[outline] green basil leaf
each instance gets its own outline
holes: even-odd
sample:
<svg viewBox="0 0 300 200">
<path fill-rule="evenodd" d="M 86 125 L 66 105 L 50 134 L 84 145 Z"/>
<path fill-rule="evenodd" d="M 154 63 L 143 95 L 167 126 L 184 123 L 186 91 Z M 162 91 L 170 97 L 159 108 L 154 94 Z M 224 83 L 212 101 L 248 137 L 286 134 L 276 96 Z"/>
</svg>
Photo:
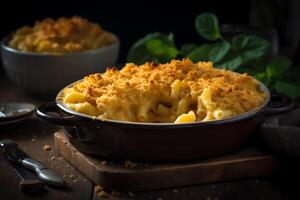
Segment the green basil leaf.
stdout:
<svg viewBox="0 0 300 200">
<path fill-rule="evenodd" d="M 261 57 L 267 52 L 269 45 L 268 41 L 265 40 L 259 37 L 251 35 L 239 35 L 235 37 L 234 37 L 232 41 L 232 45 L 235 51 L 238 52 L 242 59 L 242 63 L 244 63 L 257 59 Z"/>
<path fill-rule="evenodd" d="M 269 85 L 270 83 L 270 79 L 267 75 L 266 73 L 262 72 L 255 74 L 254 77 L 255 78 L 260 81 L 264 83 L 265 85 Z"/>
<path fill-rule="evenodd" d="M 221 38 L 218 21 L 217 16 L 212 13 L 204 13 L 199 15 L 198 15 L 195 20 L 195 26 L 198 33 L 204 38 L 211 41 L 214 41 L 220 38 Z"/>
<path fill-rule="evenodd" d="M 291 64 L 291 60 L 286 57 L 282 56 L 277 56 L 279 57 L 272 58 L 272 59 L 267 66 L 266 70 L 266 74 L 267 74 L 269 78 L 273 78 L 275 79 L 279 78 L 282 74 L 288 70 Z"/>
<path fill-rule="evenodd" d="M 287 95 L 294 99 L 298 98 L 299 96 L 300 98 L 300 86 L 286 82 L 281 81 L 277 81 L 275 84 L 275 88 L 277 92 Z"/>
<path fill-rule="evenodd" d="M 209 61 L 209 51 L 211 50 L 211 46 L 207 44 L 205 44 L 195 49 L 186 56 L 189 58 L 194 62 L 203 61 Z"/>
<path fill-rule="evenodd" d="M 211 51 L 209 53 L 209 59 L 214 62 L 218 62 L 219 61 L 226 55 L 229 50 L 231 46 L 229 42 L 225 41 L 220 41 L 222 42 L 218 42 L 214 44 L 212 44 Z"/>
<path fill-rule="evenodd" d="M 148 61 L 161 62 L 161 63 L 170 61 L 172 59 L 176 58 L 179 52 L 174 43 L 173 37 L 173 33 L 168 35 L 157 32 L 155 33 L 151 33 L 140 39 L 135 43 L 133 45 L 129 51 L 128 55 L 127 56 L 127 61 L 129 62 L 133 62 L 137 64 L 142 64 Z"/>
<path fill-rule="evenodd" d="M 188 57 L 195 62 L 202 61 L 208 61 L 217 62 L 219 61 L 226 55 L 230 48 L 230 44 L 226 41 L 220 41 L 222 42 L 218 42 L 210 44 L 205 44 L 195 49 L 190 53 L 186 56 Z"/>
<path fill-rule="evenodd" d="M 158 39 L 153 39 L 149 40 L 145 43 L 146 47 L 146 48 L 151 54 L 160 57 L 158 56 L 163 56 L 172 57 L 172 58 L 177 56 L 178 52 L 178 50 L 172 46 L 165 44 L 162 40 Z"/>
<path fill-rule="evenodd" d="M 230 59 L 223 59 L 225 60 L 221 63 L 216 64 L 215 66 L 219 68 L 222 68 L 234 71 L 235 69 L 236 71 L 241 64 L 242 64 L 242 60 L 240 56 L 235 57 Z"/>
<path fill-rule="evenodd" d="M 182 46 L 180 50 L 181 54 L 181 55 L 186 56 L 198 47 L 199 47 L 198 45 L 190 43 L 191 44 L 186 44 Z"/>
</svg>

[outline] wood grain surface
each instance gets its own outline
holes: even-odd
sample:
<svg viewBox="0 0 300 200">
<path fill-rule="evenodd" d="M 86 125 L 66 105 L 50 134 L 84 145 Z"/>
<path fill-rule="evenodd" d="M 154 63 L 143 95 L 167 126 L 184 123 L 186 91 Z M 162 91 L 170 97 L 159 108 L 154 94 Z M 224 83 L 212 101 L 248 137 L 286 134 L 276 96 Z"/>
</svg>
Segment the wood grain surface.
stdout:
<svg viewBox="0 0 300 200">
<path fill-rule="evenodd" d="M 75 169 L 54 151 L 53 136 L 53 131 L 57 130 L 57 127 L 50 126 L 35 118 L 32 118 L 16 126 L 5 129 L 0 131 L 0 139 L 9 138 L 15 140 L 18 144 L 20 148 L 33 158 L 37 159 L 44 163 L 48 167 L 58 172 L 65 177 L 67 183 L 67 187 L 63 189 L 52 188 L 47 186 L 45 191 L 35 196 L 25 195 L 22 193 L 19 187 L 19 179 L 9 162 L 8 162 L 1 151 L 0 156 L 0 177 L 1 185 L 0 194 L 1 200 L 16 199 L 43 199 L 47 200 L 58 199 L 74 200 L 90 199 L 92 195 L 93 184 L 88 180 L 79 172 Z M 52 149 L 47 151 L 42 148 L 46 143 Z M 5 185 L 1 184 L 5 183 Z"/>
<path fill-rule="evenodd" d="M 166 163 L 132 163 L 129 161 L 104 161 L 100 158 L 91 157 L 76 150 L 67 140 L 63 131 L 57 131 L 54 136 L 56 150 L 68 161 L 91 180 L 97 184 L 109 190 L 124 191 L 136 191 L 174 187 L 214 182 L 269 175 L 279 170 L 280 164 L 280 160 L 276 157 L 272 155 L 264 153 L 254 148 L 246 148 L 233 153 L 229 155 L 225 155 L 221 157 L 190 162 Z"/>
</svg>

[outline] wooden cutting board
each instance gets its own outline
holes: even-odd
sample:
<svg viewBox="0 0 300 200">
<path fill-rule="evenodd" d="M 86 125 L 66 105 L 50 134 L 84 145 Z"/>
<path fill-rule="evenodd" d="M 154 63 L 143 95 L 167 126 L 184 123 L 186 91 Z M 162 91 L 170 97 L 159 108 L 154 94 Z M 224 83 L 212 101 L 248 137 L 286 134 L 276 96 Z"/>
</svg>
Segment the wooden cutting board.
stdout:
<svg viewBox="0 0 300 200">
<path fill-rule="evenodd" d="M 55 133 L 54 137 L 56 150 L 69 162 L 80 171 L 88 178 L 96 184 L 108 190 L 121 191 L 139 191 L 153 189 L 173 187 L 205 183 L 231 180 L 243 178 L 254 177 L 269 175 L 277 171 L 280 167 L 280 160 L 274 156 L 260 151 L 254 148 L 248 148 L 242 149 L 231 154 L 219 157 L 190 162 L 166 163 L 133 163 L 121 161 L 103 161 L 103 159 L 89 156 L 76 150 L 67 140 L 63 130 Z"/>
</svg>

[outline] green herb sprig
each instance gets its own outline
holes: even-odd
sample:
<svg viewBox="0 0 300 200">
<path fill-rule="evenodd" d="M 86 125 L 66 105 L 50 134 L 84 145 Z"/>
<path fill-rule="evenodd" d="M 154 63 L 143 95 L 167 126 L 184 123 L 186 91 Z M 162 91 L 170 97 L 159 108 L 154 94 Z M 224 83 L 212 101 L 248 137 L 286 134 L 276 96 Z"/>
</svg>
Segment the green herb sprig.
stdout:
<svg viewBox="0 0 300 200">
<path fill-rule="evenodd" d="M 268 41 L 260 37 L 253 35 L 237 35 L 230 40 L 225 39 L 221 34 L 218 19 L 213 13 L 202 13 L 195 18 L 195 28 L 199 35 L 207 41 L 207 43 L 201 44 L 193 44 L 191 43 L 183 45 L 180 49 L 176 47 L 173 33 L 168 34 L 164 34 L 157 32 L 148 34 L 134 43 L 129 52 L 126 61 L 141 64 L 150 61 L 160 63 L 164 63 L 173 59 L 185 57 L 190 58 L 193 62 L 204 61 L 213 61 L 215 67 L 222 68 L 244 73 L 245 72 L 253 76 L 264 83 L 273 91 L 285 94 L 293 98 L 297 98 L 300 97 L 300 86 L 287 79 L 285 74 L 289 73 L 290 67 L 292 63 L 289 58 L 282 56 L 276 56 L 271 58 L 266 55 L 270 45 Z"/>
</svg>

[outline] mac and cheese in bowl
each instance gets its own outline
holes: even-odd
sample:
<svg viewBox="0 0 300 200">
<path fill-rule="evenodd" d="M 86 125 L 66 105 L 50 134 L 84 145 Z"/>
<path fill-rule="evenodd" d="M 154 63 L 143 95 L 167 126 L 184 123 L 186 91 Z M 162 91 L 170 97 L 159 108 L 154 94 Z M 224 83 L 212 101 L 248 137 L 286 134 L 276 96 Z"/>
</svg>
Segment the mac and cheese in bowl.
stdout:
<svg viewBox="0 0 300 200">
<path fill-rule="evenodd" d="M 260 83 L 250 76 L 246 74 L 240 74 L 233 72 L 214 68 L 212 62 L 202 62 L 194 63 L 188 59 L 181 60 L 173 60 L 169 63 L 163 64 L 146 63 L 142 65 L 138 66 L 132 63 L 126 64 L 124 68 L 120 70 L 114 68 L 108 69 L 104 74 L 93 74 L 76 83 L 70 88 L 66 88 L 63 93 L 63 101 L 69 109 L 101 119 L 108 119 L 137 122 L 168 123 L 182 123 L 189 122 L 219 120 L 233 117 L 249 111 L 260 106 L 266 101 L 267 94 L 259 90 Z"/>
<path fill-rule="evenodd" d="M 76 52 L 80 52 L 100 48 L 111 45 L 117 41 L 117 38 L 112 34 L 103 30 L 101 26 L 98 24 L 90 22 L 86 19 L 77 16 L 70 18 L 66 18 L 62 17 L 56 20 L 48 18 L 41 21 L 36 22 L 33 27 L 25 26 L 19 29 L 14 33 L 12 38 L 9 42 L 9 46 L 13 48 L 24 52 L 28 52 L 58 54 L 62 54 Z"/>
</svg>

